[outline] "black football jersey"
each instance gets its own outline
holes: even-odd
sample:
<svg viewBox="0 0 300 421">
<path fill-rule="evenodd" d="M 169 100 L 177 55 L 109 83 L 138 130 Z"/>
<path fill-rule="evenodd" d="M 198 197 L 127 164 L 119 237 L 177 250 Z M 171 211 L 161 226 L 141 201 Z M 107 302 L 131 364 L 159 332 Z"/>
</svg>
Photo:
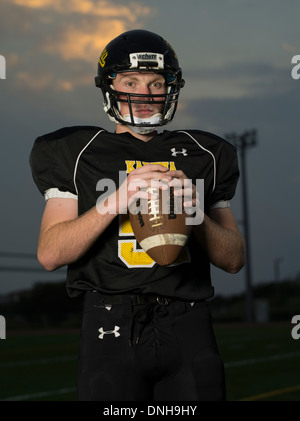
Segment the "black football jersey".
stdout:
<svg viewBox="0 0 300 421">
<path fill-rule="evenodd" d="M 115 134 L 93 126 L 76 126 L 64 128 L 37 138 L 30 156 L 30 162 L 34 181 L 42 194 L 54 190 L 78 199 L 78 210 L 79 216 L 92 208 L 106 191 L 105 180 L 112 180 L 117 188 L 123 180 L 120 174 L 129 174 L 132 170 L 148 163 L 159 163 L 170 169 L 182 170 L 196 185 L 197 180 L 204 180 L 204 208 L 206 212 L 217 202 L 230 200 L 234 195 L 239 175 L 236 148 L 229 143 L 216 135 L 197 130 L 165 131 L 157 135 L 147 142 L 137 139 L 129 133 Z M 128 293 L 133 294 L 153 294 L 186 300 L 196 300 L 210 298 L 213 294 L 210 273 L 210 263 L 192 233 L 187 245 L 176 262 L 169 266 L 159 266 L 141 249 L 136 241 L 127 215 L 117 215 L 112 222 L 84 256 L 68 266 L 67 277 L 67 288 L 70 296 L 76 296 L 87 290 L 96 290 L 108 294 Z"/>
</svg>

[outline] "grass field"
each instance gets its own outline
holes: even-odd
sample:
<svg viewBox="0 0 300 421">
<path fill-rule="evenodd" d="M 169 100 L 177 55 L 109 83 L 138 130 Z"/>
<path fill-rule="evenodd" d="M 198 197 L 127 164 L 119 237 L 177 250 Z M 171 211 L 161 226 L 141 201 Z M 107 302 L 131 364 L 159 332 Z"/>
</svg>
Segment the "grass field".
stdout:
<svg viewBox="0 0 300 421">
<path fill-rule="evenodd" d="M 227 383 L 227 400 L 232 401 L 300 401 L 300 340 L 293 339 L 291 335 L 292 325 L 283 324 L 253 325 L 236 324 L 238 325 L 216 325 L 215 330 L 221 354 L 225 364 Z M 0 401 L 71 401 L 76 399 L 75 384 L 76 386 L 77 355 L 79 336 L 78 331 L 39 331 L 7 335 L 7 340 L 0 340 Z"/>
</svg>

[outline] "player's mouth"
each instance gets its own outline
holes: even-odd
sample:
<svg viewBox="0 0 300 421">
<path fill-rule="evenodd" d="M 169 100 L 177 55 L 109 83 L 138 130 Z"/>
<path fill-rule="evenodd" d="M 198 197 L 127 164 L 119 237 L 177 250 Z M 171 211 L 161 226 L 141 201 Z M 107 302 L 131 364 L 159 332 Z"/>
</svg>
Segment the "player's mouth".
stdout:
<svg viewBox="0 0 300 421">
<path fill-rule="evenodd" d="M 157 112 L 156 111 L 153 107 L 141 107 L 143 108 L 138 108 L 134 110 L 134 115 L 141 118 L 144 117 L 150 117 Z"/>
</svg>

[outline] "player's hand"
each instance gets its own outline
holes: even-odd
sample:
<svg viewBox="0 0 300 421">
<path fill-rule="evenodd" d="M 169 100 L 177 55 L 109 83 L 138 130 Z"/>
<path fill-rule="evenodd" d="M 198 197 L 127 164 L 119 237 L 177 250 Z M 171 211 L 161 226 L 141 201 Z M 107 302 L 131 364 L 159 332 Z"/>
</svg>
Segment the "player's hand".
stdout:
<svg viewBox="0 0 300 421">
<path fill-rule="evenodd" d="M 167 184 L 172 180 L 172 176 L 167 174 L 168 170 L 167 168 L 159 164 L 148 164 L 146 165 L 134 170 L 128 175 L 126 180 L 122 184 L 117 192 L 117 208 L 118 213 L 126 213 L 128 208 L 139 198 L 149 199 L 150 195 L 147 190 L 149 186 L 154 187 L 159 184 L 160 188 L 163 188 L 163 183 L 165 182 L 167 188 Z"/>
<path fill-rule="evenodd" d="M 182 197 L 183 205 L 184 210 L 186 214 L 191 215 L 191 217 L 186 219 L 186 223 L 189 225 L 199 225 L 203 222 L 204 216 L 204 198 L 203 191 L 200 196 L 199 192 L 196 186 L 192 182 L 181 170 L 175 170 L 171 171 L 167 171 L 166 175 L 172 176 L 172 181 L 169 182 L 169 185 L 174 187 L 174 196 Z"/>
<path fill-rule="evenodd" d="M 174 188 L 174 196 L 182 196 L 183 200 L 183 204 L 185 208 L 188 208 L 200 206 L 199 200 L 199 196 L 195 186 L 190 179 L 189 180 L 182 170 L 178 170 L 167 171 L 166 175 L 171 176 L 172 180 L 169 182 L 169 186 Z"/>
</svg>

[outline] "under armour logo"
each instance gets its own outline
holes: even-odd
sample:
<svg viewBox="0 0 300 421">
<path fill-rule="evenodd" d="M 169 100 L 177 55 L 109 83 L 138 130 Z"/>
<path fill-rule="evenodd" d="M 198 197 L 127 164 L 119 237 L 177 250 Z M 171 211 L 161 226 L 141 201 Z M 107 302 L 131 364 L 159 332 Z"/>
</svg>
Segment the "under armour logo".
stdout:
<svg viewBox="0 0 300 421">
<path fill-rule="evenodd" d="M 176 148 L 172 148 L 171 150 L 172 154 L 172 156 L 177 156 L 177 154 L 182 154 L 184 156 L 188 156 L 186 148 L 185 150 L 183 147 L 181 151 L 176 151 Z"/>
<path fill-rule="evenodd" d="M 100 334 L 99 337 L 101 339 L 103 339 L 104 335 L 107 334 L 114 334 L 116 338 L 117 337 L 121 335 L 120 334 L 118 331 L 120 330 L 120 327 L 115 325 L 114 330 L 110 330 L 106 331 L 103 330 L 103 327 L 99 328 L 99 330 L 98 330 Z"/>
</svg>

